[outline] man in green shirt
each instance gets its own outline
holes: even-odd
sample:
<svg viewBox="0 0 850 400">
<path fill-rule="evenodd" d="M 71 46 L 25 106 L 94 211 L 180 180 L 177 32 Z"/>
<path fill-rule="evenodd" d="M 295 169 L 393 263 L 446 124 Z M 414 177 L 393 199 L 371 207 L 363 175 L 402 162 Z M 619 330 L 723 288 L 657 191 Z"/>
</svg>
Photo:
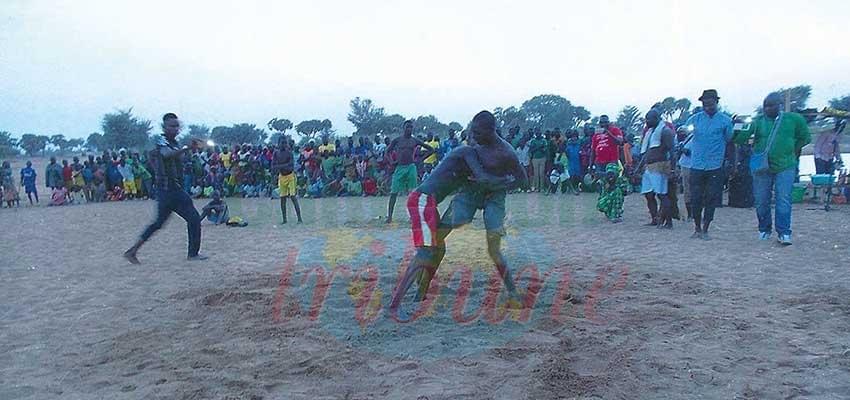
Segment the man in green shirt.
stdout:
<svg viewBox="0 0 850 400">
<path fill-rule="evenodd" d="M 797 173 L 797 166 L 802 147 L 812 140 L 804 117 L 796 113 L 779 111 L 783 101 L 779 94 L 771 94 L 766 97 L 763 103 L 763 114 L 755 118 L 749 129 L 737 132 L 734 139 L 737 144 L 744 144 L 753 138 L 753 153 L 764 152 L 775 123 L 779 123 L 772 145 L 767 155 L 770 171 L 753 174 L 753 190 L 761 240 L 769 240 L 772 229 L 770 202 L 775 192 L 775 227 L 782 245 L 791 245 L 791 193 Z"/>
<path fill-rule="evenodd" d="M 541 192 L 545 191 L 548 185 L 547 178 L 548 174 L 545 168 L 548 150 L 548 141 L 538 129 L 534 138 L 529 143 L 529 153 L 532 165 L 534 177 L 532 181 L 532 189 Z"/>
</svg>

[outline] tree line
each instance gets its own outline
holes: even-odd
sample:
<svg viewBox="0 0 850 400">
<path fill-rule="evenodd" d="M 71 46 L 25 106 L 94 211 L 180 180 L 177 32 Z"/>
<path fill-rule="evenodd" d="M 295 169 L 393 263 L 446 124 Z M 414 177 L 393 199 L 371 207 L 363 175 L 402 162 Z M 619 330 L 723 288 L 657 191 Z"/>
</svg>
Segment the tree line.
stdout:
<svg viewBox="0 0 850 400">
<path fill-rule="evenodd" d="M 95 151 L 124 148 L 129 149 L 152 148 L 154 127 L 152 121 L 134 115 L 131 108 L 105 114 L 101 121 L 102 132 L 91 133 L 86 139 L 68 139 L 63 134 L 43 135 L 27 133 L 16 139 L 8 132 L 0 130 L 0 158 L 18 154 L 21 150 L 29 155 L 45 154 L 49 145 L 60 152 L 84 150 Z M 301 143 L 324 136 L 335 137 L 336 132 L 330 119 L 308 119 L 295 124 L 284 117 L 274 117 L 263 127 L 248 123 L 211 127 L 201 124 L 190 124 L 178 139 L 185 143 L 191 137 L 208 139 L 222 145 L 275 143 L 291 130 L 300 135 Z M 518 106 L 496 107 L 493 112 L 497 120 L 497 127 L 503 131 L 515 127 L 522 129 L 536 128 L 547 130 L 558 128 L 562 130 L 575 129 L 587 124 L 595 125 L 597 120 L 588 109 L 556 94 L 542 94 L 527 100 Z M 407 118 L 399 114 L 386 112 L 384 108 L 376 105 L 371 99 L 356 97 L 349 102 L 347 119 L 354 127 L 353 136 L 378 136 L 394 137 L 401 133 L 402 124 Z M 657 103 L 664 119 L 677 125 L 682 124 L 698 110 L 687 98 L 667 97 Z M 457 122 L 444 123 L 431 114 L 415 117 L 415 134 L 446 136 L 450 130 L 460 131 L 465 127 Z M 613 121 L 627 133 L 636 134 L 641 132 L 644 122 L 642 109 L 628 104 L 620 110 Z M 811 85 L 800 85 L 795 87 L 778 89 L 774 93 L 789 93 L 790 110 L 797 112 L 807 112 L 806 106 L 811 93 Z M 829 100 L 829 107 L 842 110 L 850 110 L 850 94 Z M 753 112 L 760 112 L 760 107 Z"/>
</svg>

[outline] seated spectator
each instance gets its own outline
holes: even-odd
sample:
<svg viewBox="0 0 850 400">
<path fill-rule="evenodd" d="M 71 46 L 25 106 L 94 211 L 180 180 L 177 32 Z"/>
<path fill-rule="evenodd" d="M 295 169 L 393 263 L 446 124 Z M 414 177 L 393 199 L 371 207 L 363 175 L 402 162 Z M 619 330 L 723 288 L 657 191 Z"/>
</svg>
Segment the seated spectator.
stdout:
<svg viewBox="0 0 850 400">
<path fill-rule="evenodd" d="M 211 195 L 211 201 L 203 207 L 201 216 L 200 217 L 202 221 L 206 218 L 215 225 L 226 223 L 228 218 L 228 207 L 221 197 L 220 192 L 214 190 Z"/>
<path fill-rule="evenodd" d="M 341 179 L 341 185 L 342 188 L 339 194 L 341 196 L 363 196 L 363 190 L 362 183 L 356 179 L 351 179 L 347 175 Z"/>
<path fill-rule="evenodd" d="M 58 206 L 65 205 L 66 203 L 67 189 L 64 187 L 58 187 L 54 188 L 51 196 L 51 200 L 48 204 L 48 206 Z"/>
<path fill-rule="evenodd" d="M 106 196 L 108 201 L 123 201 L 125 197 L 123 189 L 119 186 L 115 185 L 112 190 L 107 192 Z"/>
</svg>

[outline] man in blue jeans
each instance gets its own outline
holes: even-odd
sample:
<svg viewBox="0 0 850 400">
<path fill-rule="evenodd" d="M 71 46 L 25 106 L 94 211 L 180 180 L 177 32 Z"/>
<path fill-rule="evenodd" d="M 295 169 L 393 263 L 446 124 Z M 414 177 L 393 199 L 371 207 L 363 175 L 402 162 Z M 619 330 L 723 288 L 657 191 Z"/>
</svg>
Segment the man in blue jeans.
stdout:
<svg viewBox="0 0 850 400">
<path fill-rule="evenodd" d="M 201 236 L 200 217 L 191 199 L 181 186 L 181 156 L 192 149 L 201 148 L 203 140 L 193 138 L 191 147 L 184 146 L 180 148 L 175 138 L 180 132 L 180 121 L 174 113 L 168 113 L 163 116 L 163 134 L 157 138 L 156 148 L 151 152 L 152 162 L 154 166 L 157 192 L 157 215 L 155 221 L 146 228 L 137 242 L 124 253 L 124 257 L 132 264 L 141 264 L 136 255 L 139 249 L 156 231 L 160 229 L 170 216 L 173 211 L 186 221 L 188 233 L 188 260 L 203 260 L 207 258 L 199 254 Z"/>
<path fill-rule="evenodd" d="M 736 133 L 735 142 L 739 144 L 746 144 L 752 137 L 754 154 L 764 152 L 775 124 L 779 122 L 772 145 L 767 154 L 769 168 L 767 172 L 753 174 L 753 190 L 756 210 L 759 223 L 759 239 L 769 240 L 773 229 L 770 204 L 772 196 L 775 192 L 775 228 L 779 236 L 778 240 L 783 246 L 791 245 L 791 215 L 792 211 L 791 196 L 794 181 L 797 176 L 796 168 L 802 148 L 812 140 L 804 117 L 796 113 L 779 111 L 783 101 L 782 96 L 777 93 L 772 93 L 766 97 L 763 103 L 764 114 L 755 118 L 749 129 Z"/>
<path fill-rule="evenodd" d="M 721 169 L 725 157 L 726 145 L 733 137 L 733 131 L 732 118 L 718 111 L 719 96 L 716 90 L 710 89 L 704 91 L 699 99 L 702 103 L 703 111 L 693 115 L 686 124 L 693 126 L 694 130 L 686 154 L 691 158 L 690 177 L 691 205 L 695 228 L 692 238 L 709 240 L 708 232 L 710 225 L 714 218 L 715 208 L 721 204 L 724 182 Z"/>
</svg>

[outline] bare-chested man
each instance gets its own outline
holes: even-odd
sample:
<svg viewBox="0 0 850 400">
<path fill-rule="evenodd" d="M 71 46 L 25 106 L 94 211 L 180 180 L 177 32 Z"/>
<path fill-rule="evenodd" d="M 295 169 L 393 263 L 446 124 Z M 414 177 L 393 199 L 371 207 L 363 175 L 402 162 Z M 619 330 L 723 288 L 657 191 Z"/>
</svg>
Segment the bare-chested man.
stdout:
<svg viewBox="0 0 850 400">
<path fill-rule="evenodd" d="M 501 252 L 501 238 L 504 234 L 505 198 L 507 191 L 528 185 L 525 170 L 520 164 L 512 147 L 495 133 L 495 118 L 490 112 L 482 111 L 473 118 L 471 129 L 475 145 L 460 147 L 451 152 L 419 187 L 408 197 L 408 209 L 411 215 L 414 243 L 417 248 L 417 253 L 404 275 L 390 305 L 390 314 L 395 314 L 402 299 L 412 284 L 414 278 L 421 275 L 417 299 L 423 298 L 446 250 L 445 239 L 453 229 L 471 222 L 477 209 L 483 209 L 489 255 L 494 262 L 511 297 L 515 297 L 515 290 L 507 263 Z M 455 190 L 460 190 L 445 213 L 441 219 L 435 206 Z"/>
<path fill-rule="evenodd" d="M 413 130 L 413 121 L 409 120 L 404 122 L 403 127 L 403 133 L 400 137 L 393 139 L 386 151 L 389 154 L 395 151 L 396 155 L 396 164 L 392 178 L 387 218 L 386 221 L 388 224 L 392 222 L 393 213 L 398 194 L 402 192 L 409 192 L 415 189 L 418 183 L 418 174 L 414 158 L 418 146 L 422 148 L 426 151 L 421 157 L 427 157 L 433 153 L 434 149 L 417 138 L 412 136 Z"/>
</svg>

